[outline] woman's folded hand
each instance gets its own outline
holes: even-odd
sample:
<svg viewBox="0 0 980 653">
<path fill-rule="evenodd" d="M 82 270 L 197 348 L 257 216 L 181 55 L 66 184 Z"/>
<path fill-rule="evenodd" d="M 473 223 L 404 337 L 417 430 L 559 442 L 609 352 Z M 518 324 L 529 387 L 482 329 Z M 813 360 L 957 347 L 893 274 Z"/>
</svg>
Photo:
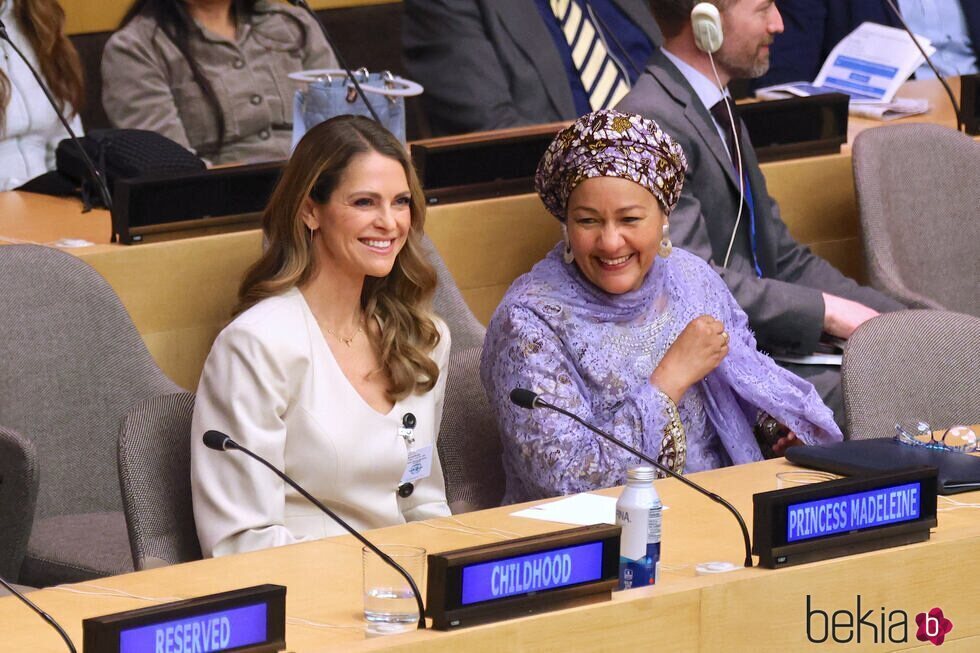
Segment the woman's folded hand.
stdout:
<svg viewBox="0 0 980 653">
<path fill-rule="evenodd" d="M 651 382 L 675 402 L 679 403 L 687 389 L 702 379 L 715 369 L 727 355 L 729 337 L 722 322 L 708 315 L 701 315 L 688 324 L 669 348 L 651 376 Z"/>
</svg>

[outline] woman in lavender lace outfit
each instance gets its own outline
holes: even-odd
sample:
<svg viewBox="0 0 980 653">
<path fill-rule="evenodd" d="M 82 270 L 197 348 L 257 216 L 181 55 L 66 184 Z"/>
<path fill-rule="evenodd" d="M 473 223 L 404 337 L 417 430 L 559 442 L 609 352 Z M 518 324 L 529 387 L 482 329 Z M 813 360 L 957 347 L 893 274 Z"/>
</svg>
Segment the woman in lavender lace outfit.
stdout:
<svg viewBox="0 0 980 653">
<path fill-rule="evenodd" d="M 831 413 L 809 383 L 783 369 L 759 351 L 745 315 L 721 279 L 704 261 L 669 244 L 668 218 L 680 195 L 686 163 L 682 149 L 651 120 L 606 109 L 583 117 L 558 134 L 538 166 L 535 186 L 548 210 L 563 223 L 566 239 L 512 285 L 490 321 L 481 364 L 481 376 L 502 432 L 508 503 L 623 484 L 627 467 L 640 461 L 561 415 L 543 410 L 529 411 L 510 403 L 509 392 L 517 386 L 531 389 L 553 403 L 578 414 L 677 471 L 692 472 L 763 459 L 753 428 L 762 419 L 773 419 L 790 430 L 771 447 L 777 455 L 790 445 L 825 443 L 842 439 Z"/>
</svg>

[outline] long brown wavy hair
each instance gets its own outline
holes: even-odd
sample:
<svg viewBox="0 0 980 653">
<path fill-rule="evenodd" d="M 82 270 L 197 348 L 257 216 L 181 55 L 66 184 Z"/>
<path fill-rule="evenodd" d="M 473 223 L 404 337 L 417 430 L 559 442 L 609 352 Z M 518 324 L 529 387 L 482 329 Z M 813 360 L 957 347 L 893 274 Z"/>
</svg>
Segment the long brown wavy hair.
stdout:
<svg viewBox="0 0 980 653">
<path fill-rule="evenodd" d="M 300 213 L 306 197 L 320 204 L 327 202 L 353 158 L 360 154 L 375 152 L 397 161 L 403 168 L 409 184 L 411 224 L 406 241 L 389 274 L 384 277 L 366 277 L 361 296 L 361 305 L 367 321 L 379 320 L 381 328 L 376 332 L 370 328 L 367 333 L 381 361 L 381 369 L 389 383 L 386 393 L 389 400 L 396 401 L 411 394 L 432 390 L 438 378 L 439 368 L 429 355 L 441 338 L 429 312 L 437 276 L 422 252 L 420 241 L 424 229 L 425 201 L 420 182 L 404 147 L 388 130 L 369 119 L 346 115 L 333 118 L 313 127 L 297 145 L 261 218 L 267 247 L 262 256 L 247 272 L 240 289 L 235 316 L 264 299 L 309 282 L 315 274 L 314 248 Z"/>
<path fill-rule="evenodd" d="M 13 2 L 13 14 L 20 29 L 30 44 L 39 62 L 42 75 L 62 111 L 70 108 L 73 115 L 79 111 L 84 101 L 84 85 L 82 69 L 78 53 L 64 31 L 65 15 L 57 0 L 0 0 L 0 7 L 6 2 Z M 0 136 L 5 132 L 6 109 L 11 97 L 10 81 L 0 69 Z"/>
</svg>

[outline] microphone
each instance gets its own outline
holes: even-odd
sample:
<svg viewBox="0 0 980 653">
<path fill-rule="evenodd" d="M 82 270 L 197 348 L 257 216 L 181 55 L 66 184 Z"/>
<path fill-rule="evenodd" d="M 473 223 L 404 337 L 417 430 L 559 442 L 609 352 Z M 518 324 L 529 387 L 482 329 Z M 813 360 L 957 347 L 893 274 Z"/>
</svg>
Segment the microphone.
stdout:
<svg viewBox="0 0 980 653">
<path fill-rule="evenodd" d="M 112 209 L 112 202 L 108 187 L 103 177 L 90 158 L 58 106 L 57 102 L 50 92 L 39 74 L 24 54 L 11 39 L 2 20 L 0 20 L 0 38 L 8 43 L 32 74 L 71 139 L 78 148 L 98 190 L 104 205 L 111 213 Z"/>
<path fill-rule="evenodd" d="M 336 57 L 339 64 L 347 76 L 352 82 L 355 89 L 358 95 L 365 104 L 372 117 L 379 125 L 383 124 L 372 105 L 369 102 L 364 92 L 356 78 L 346 63 L 341 53 L 330 36 L 325 25 L 322 21 L 305 0 L 285 0 L 290 4 L 305 11 L 318 25 L 324 38 L 331 47 Z"/>
<path fill-rule="evenodd" d="M 265 466 L 337 523 L 406 579 L 415 596 L 419 611 L 418 629 L 426 629 L 425 610 L 419 589 L 409 573 L 389 556 L 382 551 L 336 514 L 287 475 L 262 457 L 236 442 L 230 436 L 215 430 L 208 430 L 203 437 L 203 442 L 207 448 L 219 451 L 238 450 Z"/>
<path fill-rule="evenodd" d="M 41 609 L 4 579 L 0 576 L 0 584 L 25 604 L 36 613 L 45 621 L 54 628 L 65 642 L 68 648 L 71 653 L 77 653 L 75 646 L 65 631 L 55 619 Z"/>
<path fill-rule="evenodd" d="M 544 408 L 557 412 L 574 420 L 600 436 L 613 443 L 656 468 L 723 506 L 734 515 L 738 522 L 742 532 L 745 548 L 745 554 L 744 567 L 753 567 L 750 537 L 744 520 L 738 511 L 728 502 L 718 495 L 706 489 L 682 475 L 677 473 L 610 434 L 589 423 L 577 415 L 543 400 L 537 393 L 525 388 L 514 388 L 510 394 L 511 402 L 525 409 Z"/>
<path fill-rule="evenodd" d="M 908 34 L 924 58 L 927 64 L 942 84 L 954 109 L 958 131 L 964 131 L 965 125 L 961 118 L 961 113 L 960 108 L 950 87 L 945 78 L 941 75 L 916 37 L 905 21 L 900 11 L 893 0 L 885 0 L 889 7 L 895 15 L 901 25 Z"/>
</svg>

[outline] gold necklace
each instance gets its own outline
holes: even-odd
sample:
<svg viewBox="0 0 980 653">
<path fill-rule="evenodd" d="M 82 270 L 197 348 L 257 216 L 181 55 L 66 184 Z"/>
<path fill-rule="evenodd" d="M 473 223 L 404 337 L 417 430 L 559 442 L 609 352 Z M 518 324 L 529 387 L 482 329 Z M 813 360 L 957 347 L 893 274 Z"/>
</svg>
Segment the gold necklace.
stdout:
<svg viewBox="0 0 980 653">
<path fill-rule="evenodd" d="M 334 337 L 347 347 L 350 348 L 354 340 L 363 330 L 363 314 L 358 321 L 358 325 L 353 334 L 346 338 L 340 335 L 329 328 L 325 324 L 321 323 L 322 328 L 329 334 Z"/>
</svg>

